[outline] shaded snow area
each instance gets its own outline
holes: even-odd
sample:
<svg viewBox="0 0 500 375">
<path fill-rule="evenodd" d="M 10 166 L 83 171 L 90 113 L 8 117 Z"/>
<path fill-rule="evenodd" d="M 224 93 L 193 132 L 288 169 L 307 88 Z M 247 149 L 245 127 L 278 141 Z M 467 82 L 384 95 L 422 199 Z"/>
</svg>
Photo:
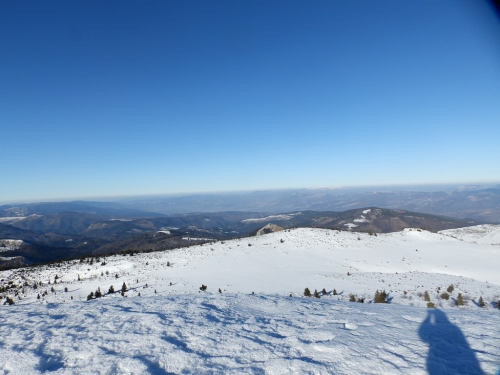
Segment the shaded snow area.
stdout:
<svg viewBox="0 0 500 375">
<path fill-rule="evenodd" d="M 195 293 L 187 295 L 142 298 L 100 299 L 85 303 L 12 306 L 8 309 L 1 309 L 2 333 L 0 337 L 0 373 L 5 374 L 169 374 L 467 374 L 493 374 L 499 364 L 500 342 L 498 335 L 500 316 L 496 311 L 445 311 L 438 309 L 420 309 L 403 306 L 348 303 L 330 300 L 274 296 Z"/>
<path fill-rule="evenodd" d="M 463 241 L 476 243 L 481 244 L 486 244 L 500 246 L 500 225 L 496 225 L 484 224 L 486 225 L 481 225 L 463 228 L 453 229 L 440 231 L 439 233 L 453 237 L 459 239 Z"/>
<path fill-rule="evenodd" d="M 497 246 L 466 241 L 446 234 L 414 229 L 379 235 L 315 228 L 297 228 L 254 237 L 208 243 L 169 251 L 91 258 L 0 272 L 1 295 L 10 297 L 16 305 L 0 305 L 0 374 L 33 374 L 49 372 L 56 374 L 350 374 L 494 374 L 500 364 L 500 310 L 496 307 L 500 297 L 500 252 Z M 376 289 L 387 291 L 387 304 L 373 304 Z M 104 297 L 87 301 L 87 296 L 99 289 Z M 306 287 L 322 298 L 309 298 L 302 296 Z M 463 298 L 464 306 L 458 306 L 459 294 Z M 126 288 L 122 297 L 120 291 L 125 282 Z M 438 308 L 427 308 L 429 301 Z M 348 302 L 354 298 L 365 303 Z M 207 291 L 199 291 L 203 283 Z M 443 292 L 451 290 L 445 299 Z"/>
</svg>

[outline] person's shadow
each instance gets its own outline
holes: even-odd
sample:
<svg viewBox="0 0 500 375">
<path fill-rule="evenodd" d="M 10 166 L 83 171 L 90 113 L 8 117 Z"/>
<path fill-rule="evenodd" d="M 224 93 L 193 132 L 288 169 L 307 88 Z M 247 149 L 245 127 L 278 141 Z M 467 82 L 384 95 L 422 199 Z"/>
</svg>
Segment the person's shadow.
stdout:
<svg viewBox="0 0 500 375">
<path fill-rule="evenodd" d="M 421 340 L 429 344 L 429 350 L 427 358 L 427 370 L 430 375 L 442 375 L 446 374 L 465 375 L 484 374 L 474 353 L 460 329 L 449 321 L 445 313 L 437 309 L 429 309 L 427 317 L 422 323 L 418 332 Z"/>
</svg>

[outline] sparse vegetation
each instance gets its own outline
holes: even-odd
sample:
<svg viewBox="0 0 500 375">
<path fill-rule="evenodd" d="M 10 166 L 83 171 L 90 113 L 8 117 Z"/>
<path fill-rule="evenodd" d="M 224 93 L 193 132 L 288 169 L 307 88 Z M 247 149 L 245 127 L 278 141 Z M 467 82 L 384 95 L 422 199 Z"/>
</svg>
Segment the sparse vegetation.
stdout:
<svg viewBox="0 0 500 375">
<path fill-rule="evenodd" d="M 482 308 L 486 306 L 486 304 L 483 299 L 482 296 L 480 296 L 478 301 L 478 305 Z"/>
<path fill-rule="evenodd" d="M 385 290 L 380 292 L 377 290 L 374 297 L 373 302 L 374 303 L 387 303 L 387 295 L 385 291 Z"/>
<path fill-rule="evenodd" d="M 303 294 L 304 294 L 305 297 L 311 297 L 311 293 L 309 289 L 309 288 L 306 287 Z"/>
<path fill-rule="evenodd" d="M 428 302 L 430 302 L 430 297 L 427 291 L 425 291 L 424 296 L 424 300 Z"/>
</svg>

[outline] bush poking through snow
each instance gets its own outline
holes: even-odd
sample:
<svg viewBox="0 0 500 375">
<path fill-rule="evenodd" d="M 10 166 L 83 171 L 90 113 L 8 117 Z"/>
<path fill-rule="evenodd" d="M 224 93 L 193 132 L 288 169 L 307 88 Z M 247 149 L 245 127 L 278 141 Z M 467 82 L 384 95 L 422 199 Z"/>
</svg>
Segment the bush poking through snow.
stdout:
<svg viewBox="0 0 500 375">
<path fill-rule="evenodd" d="M 328 294 L 327 293 L 326 289 L 324 288 L 323 287 L 322 294 L 324 295 Z"/>
<path fill-rule="evenodd" d="M 380 292 L 377 290 L 374 297 L 373 302 L 374 303 L 386 303 L 387 294 L 386 294 L 385 290 Z"/>
<path fill-rule="evenodd" d="M 457 303 L 457 306 L 462 306 L 464 305 L 464 301 L 462 296 L 461 293 L 458 293 L 456 305 Z"/>
<path fill-rule="evenodd" d="M 349 298 L 349 302 L 356 302 L 355 296 L 352 294 L 350 294 Z"/>
<path fill-rule="evenodd" d="M 427 305 L 428 308 L 436 308 L 435 304 L 432 302 L 428 302 Z"/>
<path fill-rule="evenodd" d="M 454 289 L 454 287 L 452 284 L 448 286 L 447 291 L 448 293 L 452 293 Z"/>
<path fill-rule="evenodd" d="M 316 298 L 320 298 L 319 294 L 315 288 L 315 290 L 313 296 Z"/>
<path fill-rule="evenodd" d="M 108 294 L 114 294 L 115 292 L 113 285 L 112 285 L 109 287 Z"/>
<path fill-rule="evenodd" d="M 447 300 L 449 300 L 450 296 L 447 292 L 443 292 L 441 295 L 441 298 Z"/>
<path fill-rule="evenodd" d="M 338 295 L 337 291 L 336 290 L 335 288 L 332 293 L 334 295 Z"/>
<path fill-rule="evenodd" d="M 356 302 L 360 303 L 364 303 L 365 298 L 363 297 L 359 297 Z"/>
<path fill-rule="evenodd" d="M 430 302 L 430 297 L 427 291 L 425 291 L 424 296 L 424 300 L 428 302 Z"/>
<path fill-rule="evenodd" d="M 127 291 L 127 287 L 125 282 L 123 282 L 121 290 L 121 294 L 123 297 L 126 291 Z"/>
<path fill-rule="evenodd" d="M 87 297 L 87 301 L 94 299 L 94 294 L 92 291 Z"/>
<path fill-rule="evenodd" d="M 13 299 L 11 297 L 7 296 L 6 298 L 6 302 L 5 300 L 4 305 L 8 304 L 9 305 L 14 305 L 15 303 Z"/>
<path fill-rule="evenodd" d="M 309 289 L 309 288 L 306 287 L 303 294 L 304 294 L 305 297 L 311 297 L 311 293 Z"/>
<path fill-rule="evenodd" d="M 199 291 L 205 291 L 207 288 L 207 286 L 203 284 L 202 285 L 199 289 L 201 290 Z"/>
<path fill-rule="evenodd" d="M 482 308 L 486 306 L 486 304 L 483 299 L 481 295 L 478 301 L 478 305 Z"/>
</svg>

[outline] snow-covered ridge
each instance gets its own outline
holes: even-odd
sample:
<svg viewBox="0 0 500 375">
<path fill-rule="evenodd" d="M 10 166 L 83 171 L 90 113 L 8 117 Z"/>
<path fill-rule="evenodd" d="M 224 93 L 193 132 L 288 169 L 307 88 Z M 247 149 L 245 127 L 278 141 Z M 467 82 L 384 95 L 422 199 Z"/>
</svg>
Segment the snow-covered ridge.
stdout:
<svg viewBox="0 0 500 375">
<path fill-rule="evenodd" d="M 489 303 L 486 308 L 493 308 L 491 304 L 500 298 L 500 274 L 496 271 L 500 260 L 500 252 L 493 246 L 469 243 L 444 235 L 416 229 L 407 229 L 401 232 L 376 235 L 324 229 L 300 228 L 277 232 L 261 236 L 217 242 L 162 252 L 139 254 L 132 256 L 112 256 L 93 261 L 93 263 L 75 261 L 62 263 L 60 267 L 49 266 L 0 272 L 0 278 L 18 284 L 43 281 L 42 291 L 26 287 L 17 304 L 39 302 L 36 298 L 39 293 L 51 289 L 46 284 L 58 275 L 58 284 L 54 286 L 56 293 L 49 293 L 40 300 L 47 302 L 67 302 L 85 300 L 88 294 L 99 287 L 106 292 L 112 284 L 117 289 L 125 282 L 143 295 L 168 294 L 197 292 L 201 284 L 208 285 L 210 292 L 221 288 L 223 292 L 272 294 L 301 296 L 305 287 L 318 290 L 326 289 L 329 298 L 348 300 L 350 294 L 371 301 L 375 291 L 385 289 L 390 295 L 392 303 L 425 307 L 427 303 L 422 296 L 427 290 L 433 303 L 444 308 L 453 308 L 458 292 L 467 297 L 467 309 L 479 308 L 473 303 L 481 296 Z M 440 299 L 440 295 L 451 283 L 456 287 L 449 300 Z M 334 288 L 340 295 L 332 296 Z M 67 286 L 68 292 L 59 293 Z"/>
<path fill-rule="evenodd" d="M 272 215 L 262 218 L 255 218 L 247 219 L 240 221 L 243 223 L 250 223 L 263 222 L 275 220 L 289 220 L 293 218 L 295 216 L 303 214 L 300 212 L 298 213 L 288 214 Z"/>
<path fill-rule="evenodd" d="M 475 243 L 480 244 L 486 244 L 500 246 L 500 225 L 483 224 L 485 225 L 482 225 L 468 227 L 455 229 L 444 230 L 439 232 L 440 233 L 452 237 L 456 238 L 462 241 Z"/>
<path fill-rule="evenodd" d="M 7 251 L 15 250 L 22 246 L 25 242 L 21 240 L 7 239 L 0 239 L 0 252 Z"/>
</svg>

